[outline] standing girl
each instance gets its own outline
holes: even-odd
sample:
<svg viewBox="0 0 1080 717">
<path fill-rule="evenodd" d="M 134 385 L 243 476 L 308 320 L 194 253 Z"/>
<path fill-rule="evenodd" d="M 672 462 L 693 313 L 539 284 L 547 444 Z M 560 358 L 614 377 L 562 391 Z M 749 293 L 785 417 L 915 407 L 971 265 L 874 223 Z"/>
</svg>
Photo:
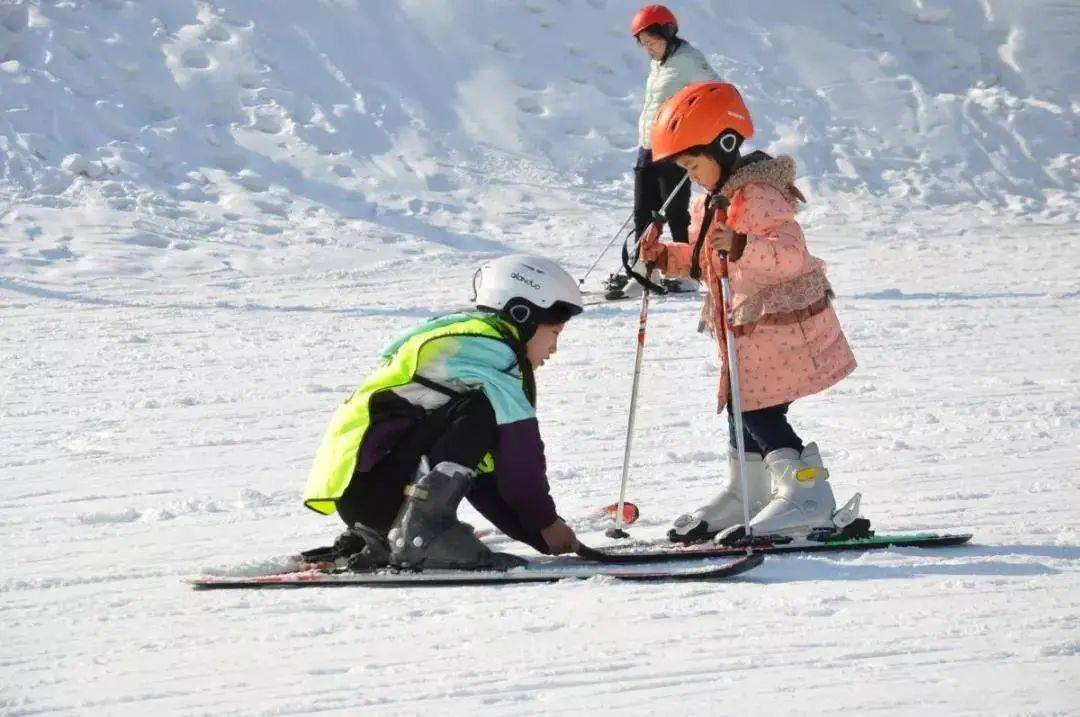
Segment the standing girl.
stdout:
<svg viewBox="0 0 1080 717">
<path fill-rule="evenodd" d="M 716 82 L 691 85 L 672 96 L 660 110 L 651 133 L 654 161 L 672 161 L 708 192 L 695 205 L 690 229 L 695 244 L 661 243 L 656 222 L 642 239 L 639 259 L 657 266 L 666 275 L 700 277 L 709 289 L 703 317 L 717 339 L 721 368 L 718 406 L 729 408 L 729 477 L 720 495 L 692 513 L 678 517 L 668 536 L 675 541 L 694 541 L 714 535 L 743 522 L 743 501 L 735 464 L 735 424 L 731 414 L 720 273 L 727 260 L 733 299 L 731 310 L 742 402 L 751 527 L 755 534 L 805 535 L 816 528 L 831 528 L 835 502 L 816 444 L 805 443 L 786 419 L 791 402 L 829 388 L 854 370 L 856 363 L 832 306 L 832 292 L 823 261 L 808 253 L 802 229 L 794 217 L 797 203 L 805 200 L 794 184 L 796 162 L 789 156 L 773 158 L 759 151 L 742 157 L 741 143 L 753 135 L 752 119 L 738 91 L 730 84 Z"/>
</svg>

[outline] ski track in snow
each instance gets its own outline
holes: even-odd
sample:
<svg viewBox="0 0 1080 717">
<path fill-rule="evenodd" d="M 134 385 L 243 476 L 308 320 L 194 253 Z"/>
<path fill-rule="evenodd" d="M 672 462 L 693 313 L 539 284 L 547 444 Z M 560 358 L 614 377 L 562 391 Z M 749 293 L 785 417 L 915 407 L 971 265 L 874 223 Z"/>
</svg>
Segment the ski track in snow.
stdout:
<svg viewBox="0 0 1080 717">
<path fill-rule="evenodd" d="M 6 5 L 0 13 L 0 532 L 10 557 L 0 568 L 0 714 L 561 714 L 689 712 L 705 714 L 1075 714 L 1080 694 L 1080 358 L 1076 125 L 1078 12 L 1072 3 L 945 0 L 918 2 L 763 3 L 730 9 L 724 54 L 707 29 L 722 21 L 713 3 L 688 0 L 678 8 L 687 34 L 747 96 L 759 125 L 758 147 L 795 154 L 811 201 L 801 215 L 812 252 L 828 261 L 839 314 L 860 365 L 851 379 L 792 408 L 796 429 L 821 445 L 839 502 L 859 490 L 876 529 L 973 531 L 974 543 L 960 548 L 776 557 L 740 579 L 712 584 L 625 584 L 599 580 L 519 587 L 194 593 L 181 579 L 205 567 L 258 570 L 285 555 L 332 540 L 340 525 L 301 508 L 299 490 L 331 411 L 376 365 L 378 349 L 400 329 L 468 300 L 470 275 L 484 257 L 514 249 L 554 255 L 580 276 L 626 214 L 645 64 L 623 28 L 635 3 L 365 3 L 366 22 L 357 26 L 353 4 L 84 0 Z M 674 517 L 711 497 L 725 463 L 726 421 L 714 413 L 717 362 L 712 341 L 694 333 L 699 303 L 691 296 L 653 302 L 628 495 L 643 511 L 634 538 L 660 538 Z M 618 497 L 638 305 L 593 305 L 565 331 L 558 354 L 539 374 L 539 411 L 557 504 L 589 545 L 605 542 L 596 511 Z M 613 250 L 586 286 L 615 266 Z"/>
</svg>

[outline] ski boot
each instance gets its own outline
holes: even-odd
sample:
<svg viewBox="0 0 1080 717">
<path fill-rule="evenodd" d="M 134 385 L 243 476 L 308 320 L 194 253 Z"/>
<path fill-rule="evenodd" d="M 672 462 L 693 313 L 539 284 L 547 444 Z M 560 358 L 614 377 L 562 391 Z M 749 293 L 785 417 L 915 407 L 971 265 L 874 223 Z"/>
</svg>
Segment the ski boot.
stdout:
<svg viewBox="0 0 1080 717">
<path fill-rule="evenodd" d="M 720 494 L 707 504 L 690 513 L 679 516 L 667 535 L 670 542 L 691 543 L 706 540 L 727 529 L 744 521 L 744 516 L 741 484 L 737 472 L 737 456 L 729 453 L 727 481 Z M 762 456 L 757 453 L 746 453 L 746 479 L 749 495 L 750 517 L 755 516 L 770 500 L 770 480 L 765 470 Z"/>
<path fill-rule="evenodd" d="M 823 465 L 817 445 L 811 442 L 805 446 L 801 454 L 791 448 L 777 449 L 768 454 L 764 459 L 765 468 L 772 477 L 775 488 L 773 498 L 750 522 L 750 532 L 759 535 L 788 535 L 804 537 L 816 529 L 834 528 L 833 517 L 836 505 L 832 490 L 827 480 L 828 472 Z"/>
<path fill-rule="evenodd" d="M 510 554 L 493 552 L 477 538 L 472 527 L 458 520 L 456 510 L 470 488 L 475 472 L 456 463 L 444 461 L 429 470 L 425 458 L 421 463 L 416 480 L 404 489 L 407 496 L 388 534 L 391 564 L 397 567 L 415 569 L 470 569 L 505 570 L 525 564 L 525 559 Z"/>
<path fill-rule="evenodd" d="M 779 449 L 765 457 L 765 466 L 774 479 L 775 490 L 771 502 L 751 519 L 752 538 L 748 540 L 745 528 L 741 523 L 717 534 L 714 539 L 715 544 L 733 547 L 744 547 L 756 544 L 776 545 L 790 543 L 797 539 L 814 542 L 861 539 L 873 537 L 870 521 L 859 516 L 861 493 L 856 493 L 837 511 L 831 487 L 827 482 L 828 472 L 823 465 L 817 445 L 810 442 L 796 459 L 794 449 Z"/>
<path fill-rule="evenodd" d="M 389 548 L 385 537 L 377 531 L 360 523 L 356 523 L 338 536 L 333 545 L 304 551 L 300 555 L 303 560 L 310 563 L 327 562 L 356 571 L 368 571 L 387 566 L 389 562 Z"/>
<path fill-rule="evenodd" d="M 684 293 L 697 292 L 700 285 L 698 281 L 688 278 L 666 278 L 662 279 L 662 286 L 670 293 Z"/>
<path fill-rule="evenodd" d="M 604 297 L 608 300 L 619 300 L 627 297 L 625 290 L 631 279 L 627 275 L 620 273 L 610 274 L 608 279 L 604 283 Z"/>
<path fill-rule="evenodd" d="M 630 276 L 621 273 L 610 275 L 605 284 L 605 300 L 616 300 L 640 297 L 644 289 L 640 282 L 636 280 L 632 280 Z M 654 268 L 646 277 L 652 282 L 666 286 L 659 270 Z M 645 275 L 646 269 L 644 263 L 638 262 L 633 266 L 633 270 L 640 275 Z"/>
</svg>

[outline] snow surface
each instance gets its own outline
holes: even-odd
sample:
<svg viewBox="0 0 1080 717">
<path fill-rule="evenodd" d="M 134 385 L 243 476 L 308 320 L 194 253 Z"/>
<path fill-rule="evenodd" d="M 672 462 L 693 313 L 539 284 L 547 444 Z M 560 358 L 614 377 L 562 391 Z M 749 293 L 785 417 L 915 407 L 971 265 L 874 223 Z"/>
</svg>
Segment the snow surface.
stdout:
<svg viewBox="0 0 1080 717">
<path fill-rule="evenodd" d="M 514 249 L 552 255 L 581 276 L 629 211 L 636 122 L 647 62 L 624 32 L 636 3 L 595 0 L 259 2 L 255 0 L 71 0 L 0 3 L 0 534 L 9 557 L 0 568 L 0 714 L 590 714 L 600 712 L 718 714 L 1075 714 L 1080 700 L 1080 279 L 1080 141 L 1080 4 L 1057 0 L 682 1 L 674 5 L 687 36 L 744 92 L 758 124 L 756 147 L 795 154 L 810 204 L 801 215 L 814 253 L 826 259 L 860 369 L 834 390 L 794 406 L 795 426 L 823 447 L 839 501 L 858 491 L 877 528 L 972 530 L 973 546 L 937 552 L 897 549 L 863 555 L 776 558 L 736 582 L 636 586 L 595 581 L 529 587 L 385 591 L 194 593 L 180 579 L 206 566 L 251 566 L 331 539 L 340 526 L 299 505 L 306 469 L 333 407 L 360 382 L 393 332 L 468 299 L 468 276 L 483 258 Z M 709 341 L 693 332 L 698 303 L 678 296 L 655 302 L 650 324 L 629 497 L 643 509 L 634 537 L 660 537 L 673 517 L 708 498 L 724 465 L 724 420 L 713 413 L 716 361 Z M 638 306 L 629 302 L 593 307 L 567 330 L 558 356 L 540 373 L 540 412 L 557 503 L 590 544 L 604 542 L 595 511 L 617 497 Z M 610 255 L 586 285 L 615 268 Z"/>
</svg>

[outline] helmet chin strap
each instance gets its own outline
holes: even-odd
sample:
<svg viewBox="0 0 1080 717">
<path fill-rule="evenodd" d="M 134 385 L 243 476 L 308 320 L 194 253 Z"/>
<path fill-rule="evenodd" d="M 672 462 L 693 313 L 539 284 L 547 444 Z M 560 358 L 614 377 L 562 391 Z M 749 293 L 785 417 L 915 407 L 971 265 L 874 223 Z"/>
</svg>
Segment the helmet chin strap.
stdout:
<svg viewBox="0 0 1080 717">
<path fill-rule="evenodd" d="M 728 198 L 719 192 L 740 166 L 741 158 L 739 151 L 742 141 L 736 134 L 724 133 L 708 147 L 709 156 L 720 165 L 720 176 L 715 186 L 710 189 L 706 198 L 704 215 L 699 232 L 692 251 L 691 277 L 696 280 L 700 280 L 700 256 L 706 237 L 718 210 L 726 214 L 729 202 Z"/>
</svg>

